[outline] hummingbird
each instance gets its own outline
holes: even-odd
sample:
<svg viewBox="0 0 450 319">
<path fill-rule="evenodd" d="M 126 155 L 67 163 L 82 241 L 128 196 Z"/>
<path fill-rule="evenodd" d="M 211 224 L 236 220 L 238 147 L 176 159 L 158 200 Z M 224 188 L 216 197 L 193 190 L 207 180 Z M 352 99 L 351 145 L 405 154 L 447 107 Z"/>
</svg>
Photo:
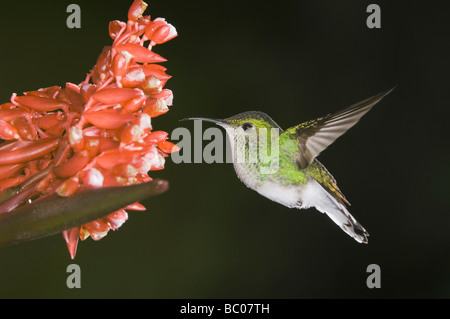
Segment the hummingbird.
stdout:
<svg viewBox="0 0 450 319">
<path fill-rule="evenodd" d="M 335 179 L 321 163 L 317 160 L 317 156 L 355 124 L 376 104 L 394 89 L 391 89 L 352 105 L 338 112 L 299 124 L 284 131 L 272 118 L 263 112 L 255 111 L 244 112 L 224 119 L 194 117 L 183 120 L 200 120 L 214 123 L 224 128 L 228 135 L 231 146 L 234 169 L 239 179 L 248 187 L 269 199 L 290 208 L 303 209 L 314 207 L 319 211 L 325 214 L 346 233 L 358 242 L 367 244 L 369 234 L 361 224 L 350 214 L 347 208 L 350 204 L 338 187 Z M 278 149 L 277 156 L 271 157 L 271 161 L 264 160 L 260 157 L 253 156 L 253 162 L 247 159 L 259 150 L 256 144 L 261 143 L 265 139 L 260 139 L 262 130 L 268 131 L 273 129 L 278 130 L 277 142 Z M 239 150 L 243 150 L 247 160 L 238 160 Z M 276 170 L 261 170 L 269 165 L 275 164 Z M 277 134 L 266 133 L 266 139 L 270 139 Z M 271 151 L 274 142 L 272 140 Z"/>
</svg>

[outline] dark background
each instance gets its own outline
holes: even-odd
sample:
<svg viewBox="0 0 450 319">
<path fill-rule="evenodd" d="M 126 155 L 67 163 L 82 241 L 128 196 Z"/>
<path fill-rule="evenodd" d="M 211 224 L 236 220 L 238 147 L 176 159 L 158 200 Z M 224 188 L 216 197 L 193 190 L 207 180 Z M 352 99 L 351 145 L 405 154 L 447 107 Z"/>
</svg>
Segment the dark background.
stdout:
<svg viewBox="0 0 450 319">
<path fill-rule="evenodd" d="M 449 31 L 448 10 L 441 5 L 412 1 L 228 1 L 153 1 L 145 12 L 153 17 L 163 16 L 178 29 L 179 37 L 163 45 L 155 47 L 155 51 L 169 60 L 165 64 L 173 78 L 165 86 L 173 90 L 175 98 L 171 112 L 153 120 L 153 128 L 170 132 L 181 125 L 193 131 L 192 123 L 178 121 L 188 116 L 226 117 L 248 110 L 259 110 L 267 113 L 284 128 L 330 113 L 397 85 L 397 89 L 389 95 L 344 136 L 320 155 L 319 160 L 330 170 L 351 203 L 350 211 L 371 234 L 368 245 L 357 244 L 325 216 L 312 209 L 296 211 L 267 200 L 244 186 L 236 177 L 231 164 L 174 164 L 168 159 L 165 170 L 150 174 L 170 181 L 168 192 L 147 202 L 148 212 L 130 212 L 130 220 L 117 231 L 98 242 L 89 239 L 79 244 L 75 262 L 70 259 L 63 239 L 59 235 L 20 245 L 0 249 L 0 298 L 382 298 L 450 298 L 449 171 L 448 135 Z M 8 102 L 11 94 L 69 82 L 80 83 L 94 64 L 103 46 L 110 45 L 108 21 L 118 19 L 124 21 L 131 1 L 96 1 L 76 1 L 81 7 L 81 29 L 68 29 L 66 7 L 74 1 L 25 1 L 0 4 L 0 101 Z M 66 268 L 71 262 L 81 266 L 82 288 L 70 290 L 66 286 Z M 382 29 L 368 29 L 366 7 L 373 2 L 381 6 Z M 367 289 L 368 264 L 378 264 L 381 268 L 381 289 Z"/>
</svg>

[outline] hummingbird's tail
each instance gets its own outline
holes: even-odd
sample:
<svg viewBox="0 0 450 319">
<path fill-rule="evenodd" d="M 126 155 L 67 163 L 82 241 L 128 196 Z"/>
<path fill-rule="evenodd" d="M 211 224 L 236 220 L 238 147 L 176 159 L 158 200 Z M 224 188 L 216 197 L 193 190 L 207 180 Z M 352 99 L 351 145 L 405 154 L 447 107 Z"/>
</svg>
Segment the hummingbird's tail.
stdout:
<svg viewBox="0 0 450 319">
<path fill-rule="evenodd" d="M 326 208 L 326 211 L 321 211 L 328 215 L 341 229 L 353 238 L 358 242 L 368 244 L 368 239 L 366 238 L 370 235 L 368 233 L 358 221 L 352 216 L 344 205 L 340 203 L 336 203 L 338 207 L 330 207 Z M 319 207 L 315 207 L 320 211 Z"/>
<path fill-rule="evenodd" d="M 326 214 L 345 232 L 360 243 L 368 243 L 368 232 L 363 227 L 349 212 L 343 203 L 340 202 L 329 193 L 316 181 L 313 181 L 308 184 L 309 186 L 304 192 L 304 199 L 303 206 L 300 208 L 314 207 L 321 212 Z"/>
</svg>

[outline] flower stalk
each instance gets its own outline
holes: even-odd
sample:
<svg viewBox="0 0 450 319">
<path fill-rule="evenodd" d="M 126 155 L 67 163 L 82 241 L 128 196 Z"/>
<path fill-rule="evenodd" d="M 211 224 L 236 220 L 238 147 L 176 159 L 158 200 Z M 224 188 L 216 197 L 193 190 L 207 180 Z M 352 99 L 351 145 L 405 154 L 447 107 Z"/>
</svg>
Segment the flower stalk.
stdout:
<svg viewBox="0 0 450 319">
<path fill-rule="evenodd" d="M 112 45 L 104 47 L 95 65 L 80 84 L 66 83 L 65 87 L 54 86 L 26 92 L 22 95 L 12 94 L 10 101 L 0 105 L 0 229 L 5 232 L 2 242 L 12 242 L 14 238 L 35 238 L 52 232 L 45 225 L 45 219 L 38 219 L 36 214 L 48 217 L 48 227 L 62 232 L 72 258 L 75 256 L 78 239 L 84 240 L 89 237 L 98 240 L 104 237 L 109 231 L 118 229 L 128 218 L 126 210 L 143 210 L 143 206 L 137 203 L 111 207 L 106 205 L 107 199 L 90 200 L 90 209 L 86 208 L 86 202 L 71 200 L 79 196 L 94 196 L 99 192 L 111 192 L 126 198 L 124 187 L 134 187 L 141 184 L 152 185 L 148 171 L 164 169 L 165 158 L 169 153 L 178 151 L 178 147 L 167 140 L 168 136 L 164 131 L 153 130 L 154 118 L 168 112 L 173 102 L 173 92 L 164 87 L 171 76 L 166 73 L 166 68 L 158 64 L 167 60 L 151 50 L 156 46 L 166 42 L 177 36 L 176 29 L 161 18 L 153 19 L 143 15 L 147 5 L 141 0 L 135 0 L 128 11 L 128 22 L 112 21 L 109 26 L 109 34 L 113 41 Z M 68 216 L 67 207 L 71 208 L 72 216 Z M 24 221 L 23 230 L 17 221 Z M 42 207 L 50 209 L 49 213 L 45 213 Z M 55 210 L 47 203 L 55 203 Z M 33 235 L 26 235 L 27 231 L 32 231 Z M 81 213 L 76 213 L 76 206 Z M 87 219 L 89 214 L 94 218 Z"/>
</svg>

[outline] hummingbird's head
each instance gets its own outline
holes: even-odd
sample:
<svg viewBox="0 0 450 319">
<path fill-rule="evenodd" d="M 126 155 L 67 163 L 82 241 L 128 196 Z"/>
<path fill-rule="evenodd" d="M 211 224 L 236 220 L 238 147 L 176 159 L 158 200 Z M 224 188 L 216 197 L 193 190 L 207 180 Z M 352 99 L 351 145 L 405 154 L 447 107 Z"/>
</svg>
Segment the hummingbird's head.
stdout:
<svg viewBox="0 0 450 319">
<path fill-rule="evenodd" d="M 229 128 L 233 128 L 235 132 L 243 133 L 247 135 L 257 134 L 257 129 L 266 128 L 264 129 L 277 128 L 282 131 L 279 125 L 274 121 L 266 114 L 262 112 L 256 111 L 247 111 L 249 112 L 244 112 L 225 119 L 201 118 L 187 118 L 183 120 L 200 120 L 214 123 L 223 127 L 226 129 Z"/>
<path fill-rule="evenodd" d="M 197 120 L 211 122 L 216 124 L 224 128 L 228 136 L 233 156 L 233 161 L 236 171 L 242 169 L 242 165 L 245 167 L 254 167 L 260 165 L 264 166 L 263 170 L 264 174 L 271 174 L 278 170 L 278 148 L 279 142 L 278 138 L 282 130 L 277 123 L 272 120 L 268 115 L 262 112 L 254 111 L 249 111 L 224 119 L 200 118 L 188 118 L 183 120 Z"/>
</svg>

